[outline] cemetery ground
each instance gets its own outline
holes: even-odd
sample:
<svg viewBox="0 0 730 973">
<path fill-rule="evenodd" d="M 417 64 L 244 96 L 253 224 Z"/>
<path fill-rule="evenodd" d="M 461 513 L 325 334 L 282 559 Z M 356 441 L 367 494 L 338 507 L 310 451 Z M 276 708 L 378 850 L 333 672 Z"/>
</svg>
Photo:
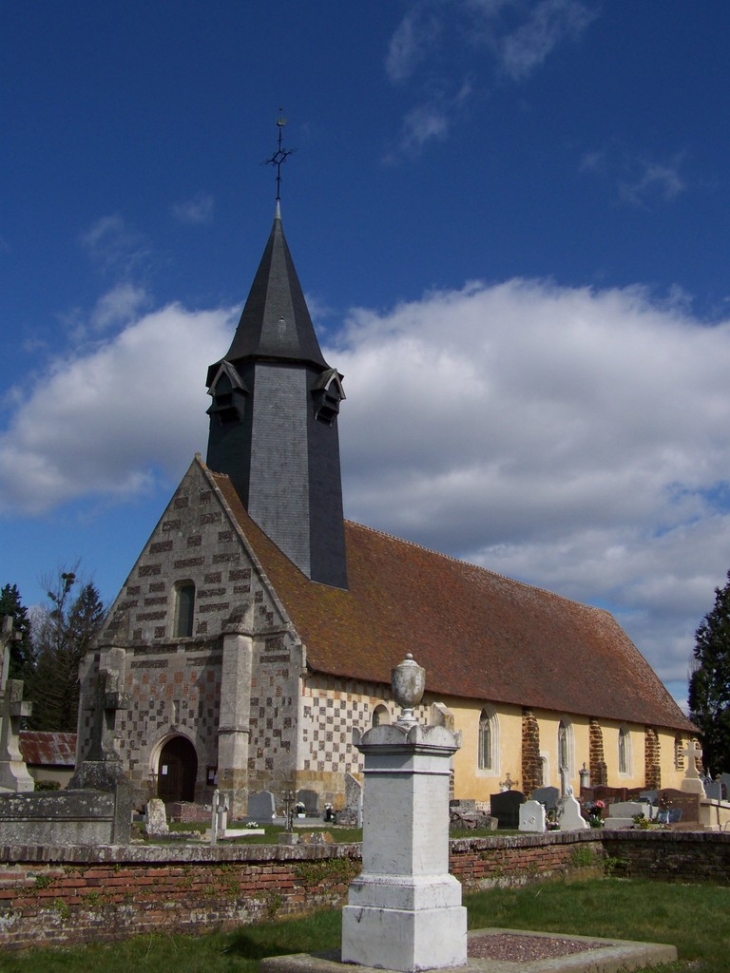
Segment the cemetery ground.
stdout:
<svg viewBox="0 0 730 973">
<path fill-rule="evenodd" d="M 730 966 L 730 887 L 705 884 L 688 885 L 653 881 L 591 876 L 486 891 L 465 896 L 470 929 L 497 927 L 676 944 L 680 958 L 676 963 L 654 968 L 655 973 L 725 973 Z M 147 973 L 254 973 L 263 957 L 300 952 L 317 952 L 339 948 L 342 912 L 330 909 L 304 918 L 267 922 L 230 932 L 195 936 L 173 935 L 141 936 L 121 942 L 70 949 L 38 949 L 0 956 L 0 969 L 5 973 L 126 973 L 130 970 Z"/>
</svg>

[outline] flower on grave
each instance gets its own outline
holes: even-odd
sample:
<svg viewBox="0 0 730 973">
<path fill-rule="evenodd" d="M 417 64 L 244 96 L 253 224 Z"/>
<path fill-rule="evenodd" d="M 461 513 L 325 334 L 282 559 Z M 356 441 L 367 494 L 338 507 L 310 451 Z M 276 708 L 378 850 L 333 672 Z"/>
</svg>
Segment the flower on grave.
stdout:
<svg viewBox="0 0 730 973">
<path fill-rule="evenodd" d="M 605 802 L 601 800 L 597 800 L 583 806 L 582 812 L 588 823 L 593 828 L 599 828 L 604 826 L 601 812 L 606 806 Z"/>
</svg>

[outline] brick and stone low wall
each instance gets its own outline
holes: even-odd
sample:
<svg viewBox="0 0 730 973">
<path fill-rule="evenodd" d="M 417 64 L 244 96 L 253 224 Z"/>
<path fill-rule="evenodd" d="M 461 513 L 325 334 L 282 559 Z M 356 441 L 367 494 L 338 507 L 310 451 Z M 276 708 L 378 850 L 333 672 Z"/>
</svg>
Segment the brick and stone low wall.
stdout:
<svg viewBox="0 0 730 973">
<path fill-rule="evenodd" d="M 14 846 L 0 848 L 0 947 L 21 948 L 43 944 L 65 945 L 122 938 L 145 932 L 192 932 L 231 928 L 279 916 L 292 916 L 343 904 L 350 880 L 360 870 L 360 845 L 294 845 L 218 846 L 186 845 L 161 846 L 52 847 Z M 632 831 L 618 832 L 586 832 L 462 839 L 451 842 L 451 870 L 468 891 L 578 873 L 606 856 L 628 876 L 687 881 L 708 880 L 727 884 L 730 876 L 730 834 Z"/>
</svg>

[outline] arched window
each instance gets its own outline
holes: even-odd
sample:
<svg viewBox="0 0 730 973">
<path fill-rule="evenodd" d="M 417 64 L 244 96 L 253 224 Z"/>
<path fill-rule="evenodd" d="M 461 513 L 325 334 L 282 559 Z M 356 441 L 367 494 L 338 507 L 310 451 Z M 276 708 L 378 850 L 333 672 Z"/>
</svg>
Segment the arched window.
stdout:
<svg viewBox="0 0 730 973">
<path fill-rule="evenodd" d="M 480 714 L 478 730 L 478 770 L 487 771 L 498 774 L 498 722 L 496 713 L 485 707 Z"/>
<path fill-rule="evenodd" d="M 372 716 L 372 726 L 375 727 L 381 725 L 386 725 L 390 723 L 390 715 L 387 708 L 384 704 L 380 704 L 375 707 Z"/>
<path fill-rule="evenodd" d="M 630 731 L 624 727 L 620 727 L 618 737 L 618 771 L 620 775 L 629 776 L 632 771 L 631 767 L 632 763 L 631 754 L 631 740 Z"/>
<path fill-rule="evenodd" d="M 193 633 L 193 626 L 195 602 L 195 584 L 189 580 L 176 585 L 175 592 L 174 637 L 191 637 Z"/>
<path fill-rule="evenodd" d="M 558 729 L 558 767 L 559 771 L 567 770 L 572 775 L 574 768 L 574 761 L 573 730 L 572 723 L 568 720 L 561 718 Z"/>
</svg>

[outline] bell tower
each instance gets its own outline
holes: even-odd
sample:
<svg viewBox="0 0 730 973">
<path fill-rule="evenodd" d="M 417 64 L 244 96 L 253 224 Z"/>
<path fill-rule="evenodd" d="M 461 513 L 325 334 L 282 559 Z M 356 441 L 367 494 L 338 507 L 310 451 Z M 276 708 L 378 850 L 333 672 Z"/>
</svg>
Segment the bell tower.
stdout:
<svg viewBox="0 0 730 973">
<path fill-rule="evenodd" d="M 277 198 L 274 223 L 227 356 L 208 368 L 207 385 L 212 402 L 208 410 L 210 418 L 207 464 L 212 471 L 228 474 L 250 516 L 310 580 L 346 589 L 347 581 L 337 418 L 343 393 L 342 376 L 324 360 L 282 227 L 280 202 Z"/>
</svg>

